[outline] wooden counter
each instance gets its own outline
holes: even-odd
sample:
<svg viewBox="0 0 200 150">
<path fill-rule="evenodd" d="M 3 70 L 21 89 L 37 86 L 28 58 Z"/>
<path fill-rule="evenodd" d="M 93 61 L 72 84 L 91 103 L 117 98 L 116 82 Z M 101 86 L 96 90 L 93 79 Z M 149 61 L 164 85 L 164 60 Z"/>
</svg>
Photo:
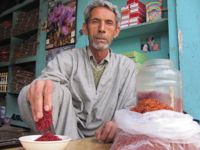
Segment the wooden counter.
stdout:
<svg viewBox="0 0 200 150">
<path fill-rule="evenodd" d="M 109 149 L 111 145 L 112 144 L 107 144 L 98 142 L 95 138 L 85 138 L 85 139 L 70 141 L 68 145 L 65 150 L 109 150 Z M 25 150 L 21 147 L 19 147 L 15 148 L 3 149 L 4 150 Z"/>
</svg>

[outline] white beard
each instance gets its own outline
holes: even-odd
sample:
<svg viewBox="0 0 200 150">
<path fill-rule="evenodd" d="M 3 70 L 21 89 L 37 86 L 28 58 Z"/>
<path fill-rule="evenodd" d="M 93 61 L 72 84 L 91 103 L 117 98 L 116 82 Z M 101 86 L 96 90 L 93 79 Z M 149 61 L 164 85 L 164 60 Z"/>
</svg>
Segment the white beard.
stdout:
<svg viewBox="0 0 200 150">
<path fill-rule="evenodd" d="M 99 50 L 103 50 L 109 48 L 109 44 L 97 44 L 93 42 L 92 41 L 92 45 L 95 49 Z"/>
</svg>

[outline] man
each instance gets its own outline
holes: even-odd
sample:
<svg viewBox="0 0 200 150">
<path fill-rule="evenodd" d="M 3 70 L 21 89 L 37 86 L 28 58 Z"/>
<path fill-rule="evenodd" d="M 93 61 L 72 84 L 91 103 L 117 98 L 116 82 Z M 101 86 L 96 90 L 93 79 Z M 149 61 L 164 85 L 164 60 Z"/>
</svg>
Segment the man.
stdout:
<svg viewBox="0 0 200 150">
<path fill-rule="evenodd" d="M 87 47 L 79 49 L 74 49 L 58 54 L 55 59 L 49 62 L 46 68 L 42 72 L 41 76 L 30 84 L 22 89 L 18 98 L 20 111 L 23 119 L 30 127 L 34 128 L 34 121 L 36 122 L 43 117 L 43 110 L 48 111 L 52 109 L 53 113 L 53 124 L 57 135 L 58 134 L 64 134 L 69 136 L 73 139 L 94 136 L 99 140 L 105 142 L 111 142 L 116 134 L 117 126 L 113 120 L 116 110 L 129 107 L 135 104 L 135 65 L 132 60 L 124 56 L 118 54 L 114 54 L 109 47 L 112 41 L 120 32 L 119 24 L 120 16 L 116 6 L 105 0 L 93 0 L 86 8 L 84 12 L 85 17 L 85 21 L 82 27 L 82 30 L 84 34 L 88 35 L 89 40 L 89 44 Z"/>
</svg>

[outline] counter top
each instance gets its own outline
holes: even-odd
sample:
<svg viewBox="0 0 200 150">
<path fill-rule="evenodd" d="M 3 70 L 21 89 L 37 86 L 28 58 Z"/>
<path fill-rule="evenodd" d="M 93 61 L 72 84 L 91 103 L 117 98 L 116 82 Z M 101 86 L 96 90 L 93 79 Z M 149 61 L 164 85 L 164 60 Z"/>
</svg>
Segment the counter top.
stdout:
<svg viewBox="0 0 200 150">
<path fill-rule="evenodd" d="M 109 150 L 109 149 L 111 145 L 112 144 L 107 144 L 99 142 L 93 137 L 94 138 L 87 138 L 78 140 L 70 141 L 68 145 L 65 150 L 83 150 L 84 147 L 84 150 Z M 26 150 L 21 147 L 15 147 L 17 148 L 2 149 L 5 150 Z"/>
</svg>

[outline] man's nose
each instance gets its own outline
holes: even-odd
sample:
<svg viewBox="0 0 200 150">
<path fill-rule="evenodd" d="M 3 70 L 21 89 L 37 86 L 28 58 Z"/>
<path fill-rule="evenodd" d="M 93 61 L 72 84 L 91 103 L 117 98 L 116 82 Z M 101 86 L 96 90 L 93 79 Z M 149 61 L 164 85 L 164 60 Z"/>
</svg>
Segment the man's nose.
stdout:
<svg viewBox="0 0 200 150">
<path fill-rule="evenodd" d="M 102 20 L 99 25 L 99 32 L 105 32 L 105 24 Z"/>
</svg>

